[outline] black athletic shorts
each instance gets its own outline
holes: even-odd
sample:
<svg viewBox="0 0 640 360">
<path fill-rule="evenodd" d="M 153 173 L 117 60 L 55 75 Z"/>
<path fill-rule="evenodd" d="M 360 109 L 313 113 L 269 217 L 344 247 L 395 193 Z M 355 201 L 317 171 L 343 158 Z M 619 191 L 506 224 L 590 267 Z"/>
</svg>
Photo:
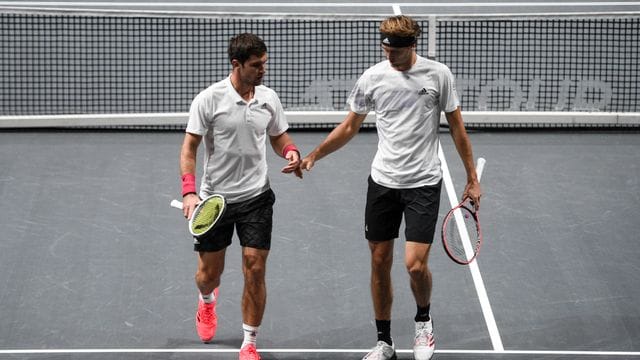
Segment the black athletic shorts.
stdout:
<svg viewBox="0 0 640 360">
<path fill-rule="evenodd" d="M 275 202 L 275 193 L 270 189 L 251 199 L 239 203 L 227 204 L 227 208 L 218 225 L 206 237 L 198 239 L 194 239 L 194 250 L 200 252 L 212 252 L 221 250 L 231 245 L 234 229 L 237 231 L 241 246 L 267 250 L 270 249 L 271 242 L 273 211 L 273 205 Z"/>
<path fill-rule="evenodd" d="M 365 236 L 368 241 L 383 241 L 395 239 L 398 235 L 403 215 L 405 219 L 405 236 L 407 241 L 431 244 L 433 241 L 439 210 L 441 187 L 441 182 L 435 185 L 408 189 L 393 189 L 375 183 L 369 175 L 365 217 Z"/>
</svg>

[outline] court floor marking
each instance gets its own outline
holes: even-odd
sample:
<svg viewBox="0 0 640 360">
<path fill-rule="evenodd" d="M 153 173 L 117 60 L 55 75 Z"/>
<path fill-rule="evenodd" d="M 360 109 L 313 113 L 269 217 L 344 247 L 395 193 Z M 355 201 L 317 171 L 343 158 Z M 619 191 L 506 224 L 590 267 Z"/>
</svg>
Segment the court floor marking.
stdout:
<svg viewBox="0 0 640 360">
<path fill-rule="evenodd" d="M 467 265 L 471 273 L 486 324 L 490 337 L 494 351 L 504 351 L 504 347 L 501 338 L 495 319 L 481 274 L 476 260 Z M 438 156 L 441 162 L 441 167 L 443 175 L 443 179 L 450 203 L 452 208 L 456 206 L 459 202 L 442 148 L 441 142 L 438 140 Z M 460 234 L 463 236 L 463 241 L 466 234 L 465 249 L 468 255 L 471 247 L 468 234 L 466 232 L 466 228 L 458 230 L 465 232 Z M 401 6 L 395 5 L 394 4 L 393 9 L 394 15 L 402 15 Z"/>
<path fill-rule="evenodd" d="M 63 354 L 116 354 L 139 353 L 238 353 L 240 349 L 200 348 L 101 348 L 90 349 L 10 349 L 0 350 L 0 355 L 40 355 Z M 492 350 L 436 350 L 435 353 L 444 354 L 510 355 L 520 355 L 579 356 L 593 356 L 598 357 L 615 356 L 640 357 L 640 352 L 630 351 L 571 351 L 539 350 L 504 350 L 500 351 Z M 333 353 L 338 354 L 361 353 L 367 353 L 371 349 L 285 349 L 275 348 L 267 349 L 258 349 L 262 353 L 306 353 L 310 354 Z M 396 349 L 396 353 L 412 353 L 413 351 L 409 349 Z"/>
<path fill-rule="evenodd" d="M 504 347 L 501 338 L 489 300 L 483 280 L 479 269 L 477 260 L 475 260 L 468 265 L 474 284 L 489 333 L 492 345 L 494 350 L 499 352 L 504 351 Z M 444 184 L 447 192 L 451 208 L 455 207 L 459 202 L 443 151 L 440 141 L 438 144 L 438 157 L 440 158 Z"/>
<path fill-rule="evenodd" d="M 471 274 L 486 324 L 490 337 L 494 351 L 504 351 L 504 347 L 501 338 L 484 284 L 477 262 L 478 261 L 474 261 L 468 265 Z M 438 141 L 438 156 L 441 162 L 441 166 L 443 175 L 443 179 L 450 203 L 452 208 L 456 206 L 459 202 L 442 148 L 440 141 Z M 466 253 L 472 252 L 468 234 L 466 232 L 466 228 L 459 228 L 464 242 Z M 401 6 L 395 5 L 392 8 L 395 15 L 402 15 Z M 464 239 L 466 235 L 466 242 Z"/>
<path fill-rule="evenodd" d="M 482 277 L 476 260 L 467 265 L 471 273 L 474 284 L 476 290 L 493 348 L 496 351 L 504 351 L 504 347 L 501 338 L 490 303 Z M 443 175 L 443 179 L 450 203 L 452 208 L 456 206 L 459 202 L 442 148 L 441 142 L 438 140 L 438 156 L 441 162 L 441 167 Z M 463 233 L 460 234 L 464 237 L 466 234 L 465 250 L 468 254 L 471 246 L 468 235 L 465 228 Z M 392 8 L 395 15 L 402 15 L 401 6 L 395 5 Z M 464 229 L 459 228 L 459 232 Z"/>
<path fill-rule="evenodd" d="M 94 2 L 80 1 L 0 1 L 0 5 L 9 6 L 83 6 L 91 7 L 96 6 L 125 6 L 146 7 L 177 6 L 218 7 L 222 6 L 231 7 L 309 7 L 317 8 L 328 7 L 384 7 L 396 5 L 393 3 L 294 3 L 272 2 L 257 3 L 223 2 L 124 2 L 120 1 L 110 2 L 98 1 Z M 464 2 L 398 3 L 406 7 L 487 7 L 491 8 L 498 7 L 566 7 L 621 6 L 627 7 L 640 5 L 639 1 L 596 1 L 592 2 L 586 1 L 580 2 L 561 1 L 557 2 L 485 2 L 481 3 L 475 2 Z"/>
</svg>

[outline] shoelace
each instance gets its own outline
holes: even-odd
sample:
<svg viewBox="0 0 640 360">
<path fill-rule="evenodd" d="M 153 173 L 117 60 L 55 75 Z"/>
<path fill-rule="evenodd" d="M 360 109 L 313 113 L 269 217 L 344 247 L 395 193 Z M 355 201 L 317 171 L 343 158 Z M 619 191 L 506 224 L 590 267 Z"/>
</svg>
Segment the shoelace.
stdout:
<svg viewBox="0 0 640 360">
<path fill-rule="evenodd" d="M 208 324 L 208 323 L 212 323 L 214 319 L 214 316 L 213 305 L 209 304 L 205 304 L 205 305 L 199 315 L 200 315 L 201 321 Z"/>
<path fill-rule="evenodd" d="M 427 328 L 421 328 L 415 338 L 414 344 L 417 345 L 429 346 L 429 344 L 433 335 L 429 332 Z"/>
</svg>

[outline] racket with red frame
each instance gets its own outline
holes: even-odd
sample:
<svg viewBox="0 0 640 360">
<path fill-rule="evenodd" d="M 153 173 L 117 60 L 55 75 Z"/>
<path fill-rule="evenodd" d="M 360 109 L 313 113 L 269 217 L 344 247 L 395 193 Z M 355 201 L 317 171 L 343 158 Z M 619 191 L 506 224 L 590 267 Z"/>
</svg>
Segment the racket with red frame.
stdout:
<svg viewBox="0 0 640 360">
<path fill-rule="evenodd" d="M 483 241 L 482 231 L 481 229 L 478 210 L 469 197 L 466 197 L 456 206 L 447 213 L 442 224 L 441 234 L 443 246 L 448 256 L 455 262 L 462 265 L 468 265 L 476 259 L 480 251 Z M 478 180 L 479 182 L 486 162 L 484 158 L 478 158 L 476 169 Z"/>
</svg>

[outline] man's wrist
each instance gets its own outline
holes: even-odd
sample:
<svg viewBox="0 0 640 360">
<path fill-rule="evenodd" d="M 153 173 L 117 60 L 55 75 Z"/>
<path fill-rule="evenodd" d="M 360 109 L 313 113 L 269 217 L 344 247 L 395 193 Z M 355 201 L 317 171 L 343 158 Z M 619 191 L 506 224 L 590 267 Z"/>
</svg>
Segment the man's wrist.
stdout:
<svg viewBox="0 0 640 360">
<path fill-rule="evenodd" d="M 187 173 L 187 174 L 182 175 L 181 179 L 182 187 L 182 195 L 183 197 L 189 194 L 196 194 L 195 176 L 196 175 Z"/>
<path fill-rule="evenodd" d="M 291 151 L 296 151 L 300 156 L 300 153 L 298 149 L 295 144 L 289 144 L 285 146 L 282 151 L 282 155 L 285 159 L 286 157 L 286 155 Z"/>
</svg>

